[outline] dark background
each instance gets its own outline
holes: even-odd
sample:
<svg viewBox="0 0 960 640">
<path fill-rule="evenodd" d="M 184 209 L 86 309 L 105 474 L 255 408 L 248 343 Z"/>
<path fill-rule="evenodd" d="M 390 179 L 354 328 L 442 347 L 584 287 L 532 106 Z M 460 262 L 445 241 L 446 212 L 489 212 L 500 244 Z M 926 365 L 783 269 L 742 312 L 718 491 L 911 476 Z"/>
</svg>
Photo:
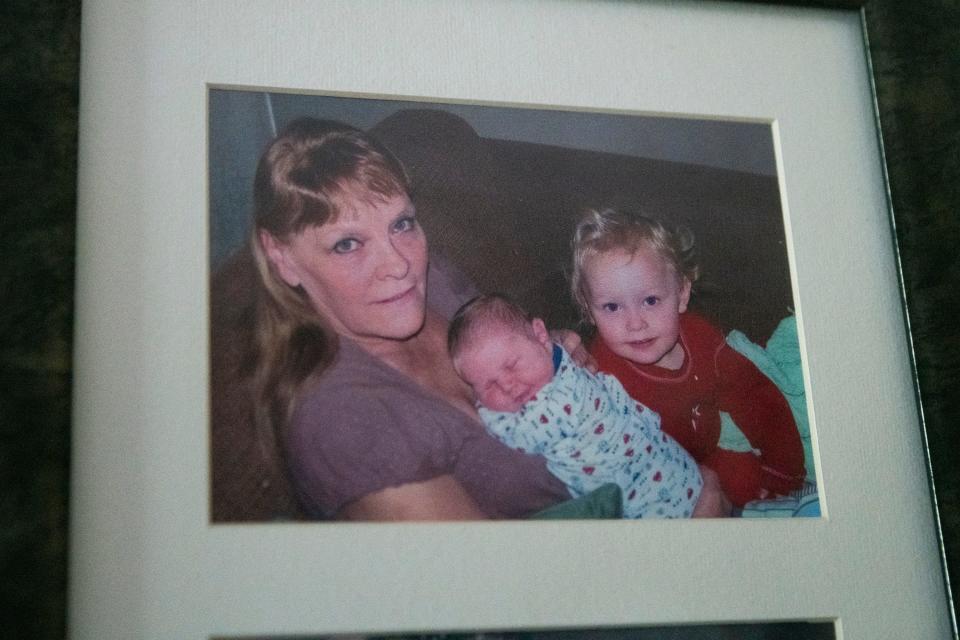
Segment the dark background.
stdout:
<svg viewBox="0 0 960 640">
<path fill-rule="evenodd" d="M 80 1 L 74 0 L 5 0 L 0 5 L 0 319 L 0 625 L 4 637 L 53 639 L 65 636 L 70 429 L 70 402 Z M 960 160 L 960 4 L 954 0 L 870 0 L 865 8 L 894 211 L 918 380 L 951 576 L 960 580 L 960 475 L 956 465 L 960 448 L 960 413 L 956 400 L 960 376 Z M 848 0 L 773 4 L 852 7 L 861 3 Z"/>
<path fill-rule="evenodd" d="M 629 157 L 658 160 L 774 177 L 777 173 L 772 127 L 766 122 L 671 117 L 430 102 L 423 99 L 411 100 L 305 94 L 230 88 L 211 88 L 208 94 L 209 140 L 209 225 L 210 267 L 214 272 L 248 238 L 252 220 L 253 198 L 251 186 L 260 154 L 278 130 L 297 117 L 308 116 L 339 121 L 369 131 L 405 109 L 432 109 L 451 114 L 451 118 L 432 121 L 434 137 L 457 120 L 483 138 L 543 145 Z M 400 159 L 415 178 L 417 172 L 409 157 Z M 496 192 L 506 187 L 489 178 L 489 182 Z M 396 155 L 405 144 L 393 139 Z M 693 228 L 701 250 L 702 231 Z M 457 164 L 452 158 L 444 162 Z"/>
</svg>

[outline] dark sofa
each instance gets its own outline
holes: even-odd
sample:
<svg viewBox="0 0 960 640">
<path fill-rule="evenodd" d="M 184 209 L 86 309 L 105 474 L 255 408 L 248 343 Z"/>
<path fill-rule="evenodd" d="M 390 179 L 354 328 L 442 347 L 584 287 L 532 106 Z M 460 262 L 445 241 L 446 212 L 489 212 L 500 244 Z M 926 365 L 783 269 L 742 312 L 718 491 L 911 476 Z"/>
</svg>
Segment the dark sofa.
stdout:
<svg viewBox="0 0 960 640">
<path fill-rule="evenodd" d="M 723 330 L 739 329 L 761 345 L 783 317 L 792 312 L 793 304 L 778 186 L 775 178 L 702 166 L 481 137 L 462 119 L 443 111 L 425 109 L 400 111 L 371 128 L 371 133 L 393 150 L 411 173 L 414 200 L 433 251 L 441 253 L 471 277 L 481 291 L 505 291 L 552 327 L 577 328 L 578 318 L 568 294 L 569 239 L 574 221 L 585 207 L 629 207 L 670 222 L 681 222 L 694 232 L 703 275 L 695 287 L 691 308 L 714 320 Z M 281 456 L 268 437 L 259 437 L 251 420 L 250 358 L 248 350 L 252 340 L 255 274 L 247 250 L 240 250 L 211 275 L 211 517 L 214 522 L 263 521 L 303 517 L 283 470 Z"/>
</svg>

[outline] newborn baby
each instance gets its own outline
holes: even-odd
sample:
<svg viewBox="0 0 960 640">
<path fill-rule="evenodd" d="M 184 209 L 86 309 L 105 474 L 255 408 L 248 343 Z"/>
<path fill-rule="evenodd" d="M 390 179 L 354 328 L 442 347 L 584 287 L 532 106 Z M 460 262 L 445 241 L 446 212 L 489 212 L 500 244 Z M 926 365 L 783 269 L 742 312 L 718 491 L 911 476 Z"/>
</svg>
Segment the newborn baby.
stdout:
<svg viewBox="0 0 960 640">
<path fill-rule="evenodd" d="M 692 516 L 704 482 L 694 459 L 660 428 L 659 415 L 631 399 L 615 377 L 592 373 L 574 364 L 566 352 L 552 342 L 542 320 L 530 317 L 512 302 L 500 295 L 481 296 L 464 305 L 451 320 L 447 344 L 457 373 L 474 391 L 481 419 L 494 436 L 514 449 L 546 457 L 548 469 L 566 484 L 573 497 L 578 497 L 612 481 L 622 488 L 624 517 L 633 518 L 675 518 Z"/>
</svg>

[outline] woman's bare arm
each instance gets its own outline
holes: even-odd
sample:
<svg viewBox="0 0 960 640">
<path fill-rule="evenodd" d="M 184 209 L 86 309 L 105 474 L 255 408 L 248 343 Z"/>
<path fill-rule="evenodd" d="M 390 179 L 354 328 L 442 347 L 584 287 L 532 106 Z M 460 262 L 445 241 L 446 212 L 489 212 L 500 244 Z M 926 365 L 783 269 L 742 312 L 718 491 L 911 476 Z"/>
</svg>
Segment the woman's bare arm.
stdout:
<svg viewBox="0 0 960 640">
<path fill-rule="evenodd" d="M 385 489 L 365 496 L 345 506 L 338 515 L 343 519 L 359 521 L 396 521 L 479 520 L 487 518 L 473 499 L 452 475 L 444 475 L 423 482 L 411 483 Z"/>
<path fill-rule="evenodd" d="M 703 487 L 699 498 L 691 517 L 727 517 L 731 515 L 732 505 L 720 486 L 719 477 L 713 470 L 707 467 L 699 466 L 703 480 Z"/>
</svg>

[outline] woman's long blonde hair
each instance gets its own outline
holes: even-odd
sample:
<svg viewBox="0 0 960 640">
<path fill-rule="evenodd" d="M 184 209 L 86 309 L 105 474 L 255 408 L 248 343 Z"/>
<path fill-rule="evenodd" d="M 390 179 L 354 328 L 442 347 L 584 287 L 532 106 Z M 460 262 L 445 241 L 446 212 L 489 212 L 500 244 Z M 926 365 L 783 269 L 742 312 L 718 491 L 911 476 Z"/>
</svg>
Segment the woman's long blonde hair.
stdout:
<svg viewBox="0 0 960 640">
<path fill-rule="evenodd" d="M 289 286 L 279 275 L 269 259 L 262 238 L 266 232 L 276 243 L 285 244 L 309 227 L 321 226 L 336 219 L 346 193 L 367 192 L 372 199 L 387 199 L 410 191 L 408 177 L 402 165 L 386 148 L 363 132 L 343 123 L 301 117 L 287 125 L 268 146 L 260 158 L 254 181 L 254 222 L 249 241 L 259 277 L 255 339 L 255 419 L 260 436 L 276 444 L 282 430 L 289 418 L 299 389 L 310 376 L 318 375 L 329 366 L 337 351 L 337 336 L 311 304 L 302 288 Z"/>
</svg>

